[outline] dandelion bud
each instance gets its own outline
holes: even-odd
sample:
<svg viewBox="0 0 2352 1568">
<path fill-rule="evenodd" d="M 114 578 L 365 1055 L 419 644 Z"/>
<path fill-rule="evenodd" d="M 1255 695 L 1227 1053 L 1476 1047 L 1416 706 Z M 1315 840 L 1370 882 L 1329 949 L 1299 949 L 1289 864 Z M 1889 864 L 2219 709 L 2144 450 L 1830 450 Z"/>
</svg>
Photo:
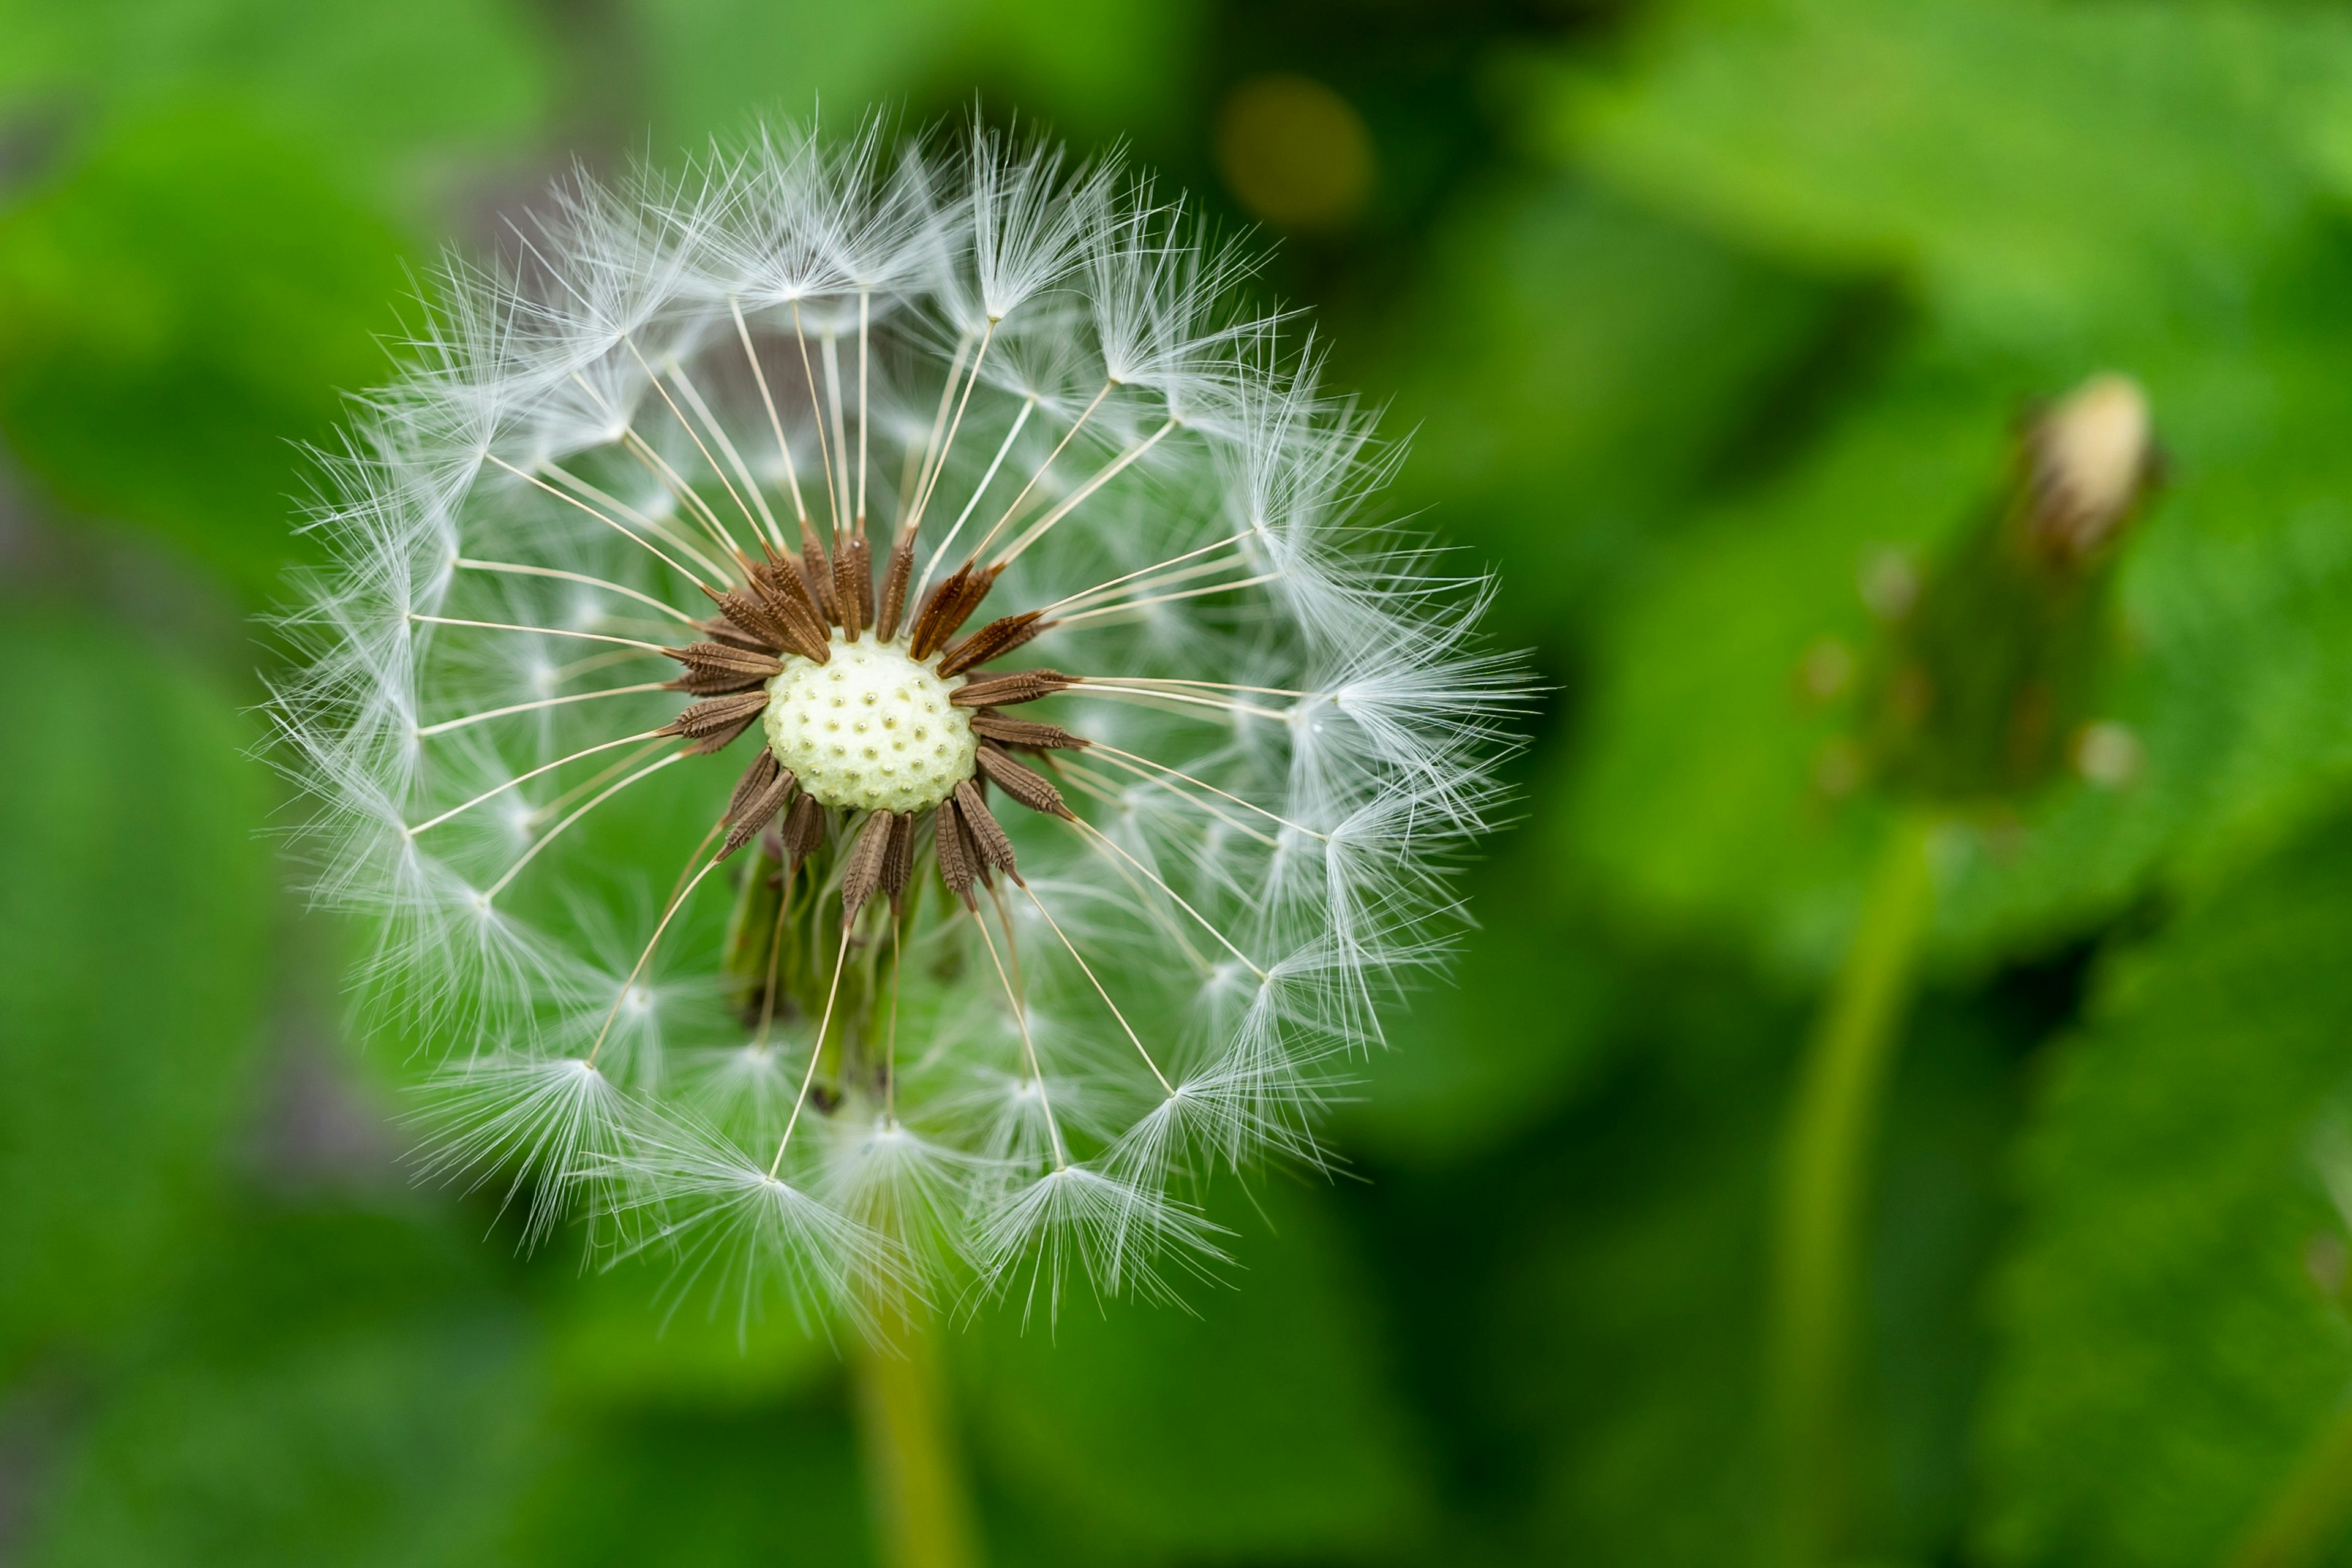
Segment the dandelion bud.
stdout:
<svg viewBox="0 0 2352 1568">
<path fill-rule="evenodd" d="M 2023 431 L 2017 468 L 2006 490 L 1916 582 L 1911 603 L 1894 617 L 1870 695 L 1871 772 L 1909 794 L 1974 805 L 2010 801 L 2051 781 L 2072 761 L 2082 777 L 2103 787 L 2121 787 L 2137 771 L 2137 742 L 2116 725 L 2084 725 L 2110 638 L 2106 619 L 2115 547 L 2147 488 L 2155 464 L 2151 418 L 2146 396 L 2128 377 L 2096 376 L 2037 416 Z"/>
<path fill-rule="evenodd" d="M 2025 443 L 2029 470 L 2025 526 L 2035 552 L 2045 557 L 2078 565 L 2098 554 L 2131 516 L 2155 472 L 2155 450 L 2149 405 L 2141 387 L 2129 377 L 2110 374 L 2092 378 L 2034 420 Z"/>
</svg>

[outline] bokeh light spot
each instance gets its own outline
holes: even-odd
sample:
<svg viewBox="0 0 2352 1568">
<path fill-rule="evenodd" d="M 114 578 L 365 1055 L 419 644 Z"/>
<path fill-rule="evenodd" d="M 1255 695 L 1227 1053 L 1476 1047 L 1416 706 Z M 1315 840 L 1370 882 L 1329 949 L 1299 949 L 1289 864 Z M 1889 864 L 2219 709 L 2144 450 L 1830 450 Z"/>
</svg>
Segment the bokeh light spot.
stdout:
<svg viewBox="0 0 2352 1568">
<path fill-rule="evenodd" d="M 1296 231 L 1342 227 L 1361 211 L 1372 189 L 1376 162 L 1369 129 L 1357 110 L 1330 88 L 1306 77 L 1279 73 L 1248 78 L 1230 91 L 1216 114 L 1215 150 L 1219 168 L 1233 195 L 1253 215 L 1275 226 Z"/>
</svg>

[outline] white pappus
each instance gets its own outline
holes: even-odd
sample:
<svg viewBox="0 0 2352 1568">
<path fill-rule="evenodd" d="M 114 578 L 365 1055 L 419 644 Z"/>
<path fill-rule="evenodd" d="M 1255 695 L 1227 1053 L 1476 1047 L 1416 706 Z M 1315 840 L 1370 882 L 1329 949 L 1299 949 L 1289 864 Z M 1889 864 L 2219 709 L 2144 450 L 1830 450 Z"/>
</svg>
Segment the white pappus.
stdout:
<svg viewBox="0 0 2352 1568">
<path fill-rule="evenodd" d="M 855 1322 L 919 1300 L 1006 1292 L 1050 1304 L 1070 1273 L 1105 1291 L 1163 1289 L 1163 1266 L 1217 1256 L 1199 1184 L 1269 1155 L 1316 1163 L 1315 1115 L 1406 971 L 1439 956 L 1453 908 L 1444 868 L 1490 813 L 1524 673 L 1477 644 L 1484 581 L 1439 575 L 1426 548 L 1364 515 L 1397 455 L 1354 405 L 1319 391 L 1314 346 L 1236 302 L 1248 265 L 1115 162 L 1084 166 L 987 132 L 902 139 L 874 121 L 845 140 L 774 129 L 672 175 L 572 186 L 511 273 L 451 265 L 408 369 L 363 407 L 313 520 L 334 555 L 286 624 L 307 660 L 275 703 L 293 767 L 312 795 L 318 896 L 373 922 L 365 1012 L 435 1053 L 428 1169 L 505 1183 L 537 1236 L 575 1214 L 614 1251 L 673 1251 L 685 1279 Z"/>
</svg>

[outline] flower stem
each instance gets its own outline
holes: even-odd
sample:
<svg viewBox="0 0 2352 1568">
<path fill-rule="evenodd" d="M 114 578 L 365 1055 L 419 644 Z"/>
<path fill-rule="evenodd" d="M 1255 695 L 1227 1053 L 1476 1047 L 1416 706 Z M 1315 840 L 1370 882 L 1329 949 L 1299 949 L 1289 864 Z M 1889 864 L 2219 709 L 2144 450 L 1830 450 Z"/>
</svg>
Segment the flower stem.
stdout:
<svg viewBox="0 0 2352 1568">
<path fill-rule="evenodd" d="M 976 1568 L 981 1559 L 968 1490 L 961 1465 L 936 1337 L 926 1323 L 898 1321 L 877 1327 L 887 1337 L 881 1344 L 858 1344 L 854 1352 L 855 1395 L 882 1563 L 892 1568 Z"/>
<path fill-rule="evenodd" d="M 1842 1444 L 1849 1353 L 1855 1320 L 1869 1162 L 1935 897 L 1930 849 L 1935 824 L 1929 814 L 1911 810 L 1888 828 L 1849 950 L 1804 1055 L 1784 1132 L 1774 1235 L 1775 1269 L 1769 1389 L 1778 1448 L 1782 1561 L 1791 1568 L 1813 1568 L 1837 1551 L 1848 1461 Z"/>
<path fill-rule="evenodd" d="M 2280 1489 L 2268 1500 L 2251 1531 L 2228 1559 L 2229 1568 L 2301 1568 L 2326 1558 L 2352 1516 L 2352 1405 L 2347 1405 L 2332 1415 Z"/>
</svg>

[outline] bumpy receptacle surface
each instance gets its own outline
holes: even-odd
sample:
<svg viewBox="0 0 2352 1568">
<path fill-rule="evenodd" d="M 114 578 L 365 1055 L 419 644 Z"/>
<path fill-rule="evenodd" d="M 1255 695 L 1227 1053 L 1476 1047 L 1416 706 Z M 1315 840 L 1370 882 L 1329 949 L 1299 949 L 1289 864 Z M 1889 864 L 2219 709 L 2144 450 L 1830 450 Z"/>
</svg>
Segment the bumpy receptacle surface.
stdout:
<svg viewBox="0 0 2352 1568">
<path fill-rule="evenodd" d="M 861 810 L 916 811 L 936 805 L 973 772 L 977 744 L 969 714 L 949 700 L 964 678 L 945 679 L 907 657 L 902 643 L 844 642 L 835 632 L 830 662 L 821 665 L 786 654 L 783 670 L 770 680 L 764 724 L 769 744 L 781 763 L 794 772 L 801 788 L 825 805 Z"/>
</svg>

